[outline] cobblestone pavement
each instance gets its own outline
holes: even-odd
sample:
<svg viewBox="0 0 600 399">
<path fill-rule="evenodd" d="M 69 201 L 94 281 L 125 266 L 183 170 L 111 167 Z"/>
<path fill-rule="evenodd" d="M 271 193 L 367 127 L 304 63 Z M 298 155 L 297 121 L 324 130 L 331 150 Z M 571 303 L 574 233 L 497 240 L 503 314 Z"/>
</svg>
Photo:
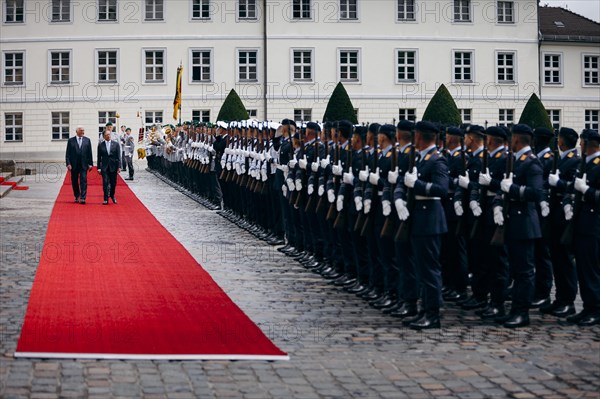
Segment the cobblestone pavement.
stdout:
<svg viewBox="0 0 600 399">
<path fill-rule="evenodd" d="M 144 165 L 140 162 L 135 182 L 130 182 L 131 188 L 154 215 L 188 250 L 230 296 L 292 360 L 288 362 L 218 361 L 153 361 L 33 360 L 13 358 L 37 263 L 37 258 L 54 200 L 64 177 L 62 168 L 53 179 L 51 171 L 26 178 L 30 191 L 12 192 L 0 202 L 2 257 L 0 272 L 0 397 L 56 398 L 61 397 L 234 398 L 419 398 L 440 397 L 468 398 L 509 397 L 519 398 L 600 397 L 600 327 L 587 329 L 559 325 L 553 317 L 533 314 L 531 327 L 514 331 L 483 324 L 470 314 L 451 307 L 444 310 L 443 328 L 438 331 L 420 332 L 404 329 L 398 321 L 370 308 L 359 299 L 332 286 L 212 211 L 208 211 L 189 198 L 143 170 Z"/>
</svg>

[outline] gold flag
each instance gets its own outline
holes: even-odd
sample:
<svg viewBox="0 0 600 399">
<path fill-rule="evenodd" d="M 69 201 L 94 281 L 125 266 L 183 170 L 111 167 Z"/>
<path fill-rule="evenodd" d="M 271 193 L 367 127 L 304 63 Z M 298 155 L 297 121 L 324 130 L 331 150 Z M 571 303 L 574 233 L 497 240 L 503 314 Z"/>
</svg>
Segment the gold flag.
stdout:
<svg viewBox="0 0 600 399">
<path fill-rule="evenodd" d="M 173 119 L 177 120 L 178 118 L 179 111 L 181 108 L 181 88 L 182 74 L 183 68 L 181 64 L 177 69 L 176 90 L 174 101 L 173 104 L 174 108 L 173 113 Z"/>
</svg>

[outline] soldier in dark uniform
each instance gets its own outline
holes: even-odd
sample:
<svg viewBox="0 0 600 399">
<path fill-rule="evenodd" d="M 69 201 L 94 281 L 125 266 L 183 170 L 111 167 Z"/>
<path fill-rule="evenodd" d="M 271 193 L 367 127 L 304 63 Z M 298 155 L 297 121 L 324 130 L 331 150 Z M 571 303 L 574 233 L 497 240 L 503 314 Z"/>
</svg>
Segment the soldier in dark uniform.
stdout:
<svg viewBox="0 0 600 399">
<path fill-rule="evenodd" d="M 535 248 L 536 276 L 535 289 L 534 298 L 531 305 L 532 308 L 540 308 L 549 306 L 551 302 L 549 297 L 553 282 L 552 265 L 549 248 L 549 237 L 543 237 L 536 241 Z M 540 201 L 537 211 L 541 222 L 549 216 L 550 210 L 547 193 L 549 188 L 547 181 L 554 162 L 554 155 L 550 147 L 551 141 L 554 137 L 553 132 L 549 129 L 541 127 L 534 130 L 534 148 L 537 153 L 536 155 L 543 167 L 544 194 Z"/>
<path fill-rule="evenodd" d="M 550 306 L 540 307 L 540 312 L 558 317 L 565 317 L 575 313 L 574 303 L 577 292 L 577 276 L 572 248 L 561 243 L 561 237 L 567 225 L 562 204 L 565 195 L 573 190 L 572 186 L 575 179 L 580 160 L 576 147 L 579 135 L 572 129 L 564 127 L 559 130 L 558 145 L 561 153 L 557 171 L 548 177 L 550 213 L 550 249 L 556 293 L 555 300 Z"/>
<path fill-rule="evenodd" d="M 419 152 L 416 167 L 404 175 L 404 187 L 414 189 L 415 207 L 409 211 L 405 206 L 398 209 L 399 217 L 402 220 L 407 218 L 410 211 L 412 219 L 410 235 L 410 244 L 416 267 L 418 283 L 421 290 L 422 311 L 416 317 L 404 319 L 403 323 L 413 329 L 420 329 L 440 328 L 440 318 L 439 311 L 442 303 L 441 290 L 442 286 L 440 256 L 442 234 L 447 232 L 446 218 L 441 200 L 448 194 L 448 175 L 447 160 L 437 151 L 436 144 L 437 127 L 428 122 L 418 122 L 416 126 L 415 147 Z"/>
<path fill-rule="evenodd" d="M 501 198 L 497 195 L 494 210 L 494 217 L 497 224 L 506 223 L 506 242 L 509 255 L 509 260 L 514 282 L 512 293 L 512 307 L 509 315 L 495 319 L 508 328 L 516 328 L 529 325 L 529 308 L 533 298 L 535 286 L 535 240 L 541 238 L 541 230 L 539 218 L 536 209 L 542 194 L 543 186 L 543 171 L 540 162 L 533 153 L 531 148 L 533 132 L 529 126 L 523 124 L 513 125 L 511 145 L 514 152 L 514 165 L 513 172 L 502 180 L 500 186 L 509 207 L 507 220 L 503 219 Z"/>
<path fill-rule="evenodd" d="M 586 153 L 581 155 L 585 157 L 586 172 L 583 177 L 575 179 L 574 188 L 575 192 L 580 194 L 582 200 L 579 204 L 571 202 L 571 197 L 567 197 L 566 205 L 564 209 L 567 221 L 574 218 L 575 229 L 573 242 L 581 297 L 583 301 L 583 310 L 577 314 L 567 317 L 568 322 L 576 323 L 580 326 L 591 326 L 600 324 L 600 136 L 597 131 L 589 130 L 582 133 L 586 140 Z"/>
</svg>

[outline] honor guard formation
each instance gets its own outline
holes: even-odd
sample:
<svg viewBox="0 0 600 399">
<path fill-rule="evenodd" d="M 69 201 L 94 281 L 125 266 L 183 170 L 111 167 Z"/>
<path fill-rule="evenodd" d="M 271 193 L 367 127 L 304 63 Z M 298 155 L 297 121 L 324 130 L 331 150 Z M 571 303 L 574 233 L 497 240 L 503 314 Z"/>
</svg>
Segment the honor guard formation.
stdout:
<svg viewBox="0 0 600 399">
<path fill-rule="evenodd" d="M 544 128 L 533 129 L 527 125 L 446 127 L 424 121 L 356 126 L 347 121 L 297 124 L 287 118 L 280 123 L 251 120 L 216 124 L 187 122 L 179 126 L 155 126 L 147 136 L 145 148 L 137 150 L 147 157 L 149 169 L 168 178 L 227 218 L 326 279 L 367 301 L 369 305 L 417 330 L 440 327 L 440 310 L 444 302 L 477 314 L 483 320 L 514 328 L 528 326 L 531 309 L 583 326 L 600 324 L 600 136 L 597 131 L 585 130 L 581 135 L 566 126 L 554 132 Z M 584 307 L 577 312 L 574 303 L 578 288 Z M 551 298 L 551 286 L 555 285 L 555 298 Z"/>
</svg>

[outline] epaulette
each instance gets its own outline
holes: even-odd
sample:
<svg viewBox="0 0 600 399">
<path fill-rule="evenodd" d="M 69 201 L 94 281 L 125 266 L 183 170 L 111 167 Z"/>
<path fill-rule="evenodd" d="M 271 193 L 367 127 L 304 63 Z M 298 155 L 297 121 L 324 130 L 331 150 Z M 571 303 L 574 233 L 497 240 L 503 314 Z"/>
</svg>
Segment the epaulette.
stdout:
<svg viewBox="0 0 600 399">
<path fill-rule="evenodd" d="M 411 148 L 410 146 L 409 146 L 405 148 L 403 152 L 404 154 L 408 154 L 410 152 Z"/>
<path fill-rule="evenodd" d="M 460 151 L 456 151 L 453 156 L 456 157 L 460 156 L 461 154 L 461 152 Z"/>
<path fill-rule="evenodd" d="M 425 161 L 427 161 L 431 158 L 431 154 L 427 154 L 424 158 Z"/>
<path fill-rule="evenodd" d="M 529 157 L 525 154 L 524 154 L 520 157 L 519 161 L 524 161 Z"/>
<path fill-rule="evenodd" d="M 568 153 L 567 158 L 572 158 L 574 156 L 574 152 L 569 152 L 569 155 Z"/>
<path fill-rule="evenodd" d="M 502 152 L 500 150 L 495 156 L 496 159 L 500 158 L 502 156 Z"/>
<path fill-rule="evenodd" d="M 553 155 L 551 154 L 553 153 L 549 152 L 544 155 L 544 159 L 547 159 L 551 157 Z"/>
<path fill-rule="evenodd" d="M 600 157 L 596 157 L 598 158 L 594 159 L 593 163 L 596 165 L 600 164 Z"/>
<path fill-rule="evenodd" d="M 484 157 L 483 151 L 479 153 L 479 157 L 482 158 Z"/>
<path fill-rule="evenodd" d="M 392 156 L 392 152 L 390 151 L 388 151 L 386 155 L 386 158 L 390 158 Z"/>
</svg>

